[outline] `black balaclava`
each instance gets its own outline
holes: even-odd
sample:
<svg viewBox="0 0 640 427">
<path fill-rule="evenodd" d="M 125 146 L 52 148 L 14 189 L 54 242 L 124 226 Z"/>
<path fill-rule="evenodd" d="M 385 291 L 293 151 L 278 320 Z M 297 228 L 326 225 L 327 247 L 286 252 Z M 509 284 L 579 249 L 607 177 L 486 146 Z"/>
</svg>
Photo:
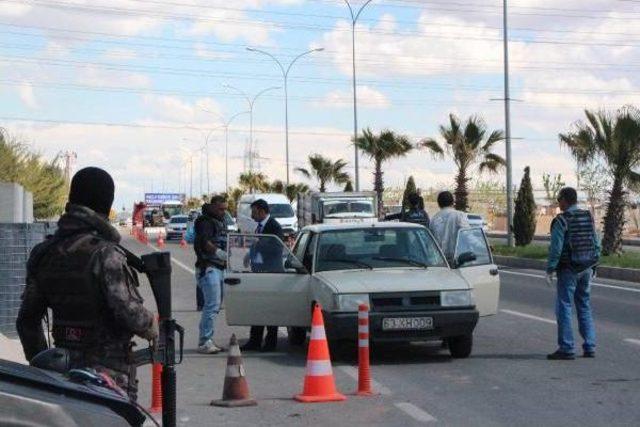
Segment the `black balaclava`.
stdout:
<svg viewBox="0 0 640 427">
<path fill-rule="evenodd" d="M 98 213 L 108 216 L 114 199 L 114 182 L 111 176 L 105 171 L 96 167 L 87 167 L 79 171 L 74 175 L 70 186 L 69 203 L 85 206 L 93 210 Z"/>
</svg>

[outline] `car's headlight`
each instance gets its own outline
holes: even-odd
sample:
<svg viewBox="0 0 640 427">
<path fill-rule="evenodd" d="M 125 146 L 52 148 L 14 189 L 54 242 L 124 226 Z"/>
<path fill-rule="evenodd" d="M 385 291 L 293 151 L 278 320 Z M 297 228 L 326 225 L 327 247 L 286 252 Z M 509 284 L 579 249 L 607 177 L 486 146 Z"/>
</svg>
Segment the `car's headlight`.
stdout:
<svg viewBox="0 0 640 427">
<path fill-rule="evenodd" d="M 472 294 L 470 290 L 463 290 L 461 291 L 443 291 L 440 293 L 441 301 L 441 306 L 445 307 L 460 306 L 470 306 L 474 305 Z"/>
<path fill-rule="evenodd" d="M 341 294 L 336 296 L 336 306 L 339 311 L 358 311 L 359 305 L 364 304 L 369 305 L 369 294 Z"/>
</svg>

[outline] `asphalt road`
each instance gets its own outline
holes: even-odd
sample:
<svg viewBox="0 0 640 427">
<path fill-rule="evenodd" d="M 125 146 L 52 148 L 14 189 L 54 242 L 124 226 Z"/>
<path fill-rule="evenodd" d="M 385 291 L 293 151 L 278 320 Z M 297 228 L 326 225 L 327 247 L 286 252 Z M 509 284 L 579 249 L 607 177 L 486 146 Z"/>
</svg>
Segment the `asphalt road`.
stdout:
<svg viewBox="0 0 640 427">
<path fill-rule="evenodd" d="M 349 397 L 346 402 L 325 404 L 299 404 L 291 397 L 301 391 L 306 357 L 304 348 L 289 347 L 282 329 L 277 353 L 244 353 L 244 362 L 251 393 L 258 401 L 258 407 L 231 409 L 209 407 L 210 401 L 221 397 L 227 353 L 209 356 L 196 353 L 198 314 L 195 310 L 195 285 L 191 271 L 194 259 L 192 252 L 170 242 L 167 246 L 174 260 L 173 286 L 175 317 L 187 330 L 185 360 L 178 368 L 178 416 L 180 425 L 197 426 L 201 425 L 384 426 L 418 426 L 422 425 L 481 426 L 497 425 L 540 426 L 608 426 L 638 425 L 640 416 L 640 285 L 606 282 L 594 286 L 592 295 L 598 335 L 597 358 L 571 361 L 546 361 L 546 354 L 555 350 L 556 330 L 553 312 L 554 291 L 547 288 L 538 272 L 502 271 L 500 311 L 499 315 L 481 319 L 474 336 L 474 351 L 469 359 L 454 360 L 436 344 L 388 345 L 372 348 L 372 373 L 378 395 L 366 398 L 354 396 L 357 371 L 356 348 L 345 349 L 333 366 L 338 388 Z M 226 347 L 231 333 L 235 332 L 241 341 L 248 339 L 248 328 L 227 327 L 223 310 L 217 321 L 216 342 Z M 140 403 L 149 405 L 150 368 L 140 368 Z M 125 236 L 124 244 L 138 254 L 152 250 Z M 150 293 L 143 284 L 143 292 L 152 308 Z"/>
</svg>

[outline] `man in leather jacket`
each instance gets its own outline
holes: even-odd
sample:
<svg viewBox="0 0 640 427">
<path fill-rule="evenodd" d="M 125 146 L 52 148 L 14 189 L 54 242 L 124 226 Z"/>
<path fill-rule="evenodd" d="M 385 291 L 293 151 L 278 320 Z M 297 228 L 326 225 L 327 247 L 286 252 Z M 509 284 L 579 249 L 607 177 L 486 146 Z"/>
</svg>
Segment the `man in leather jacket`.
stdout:
<svg viewBox="0 0 640 427">
<path fill-rule="evenodd" d="M 111 375 L 119 386 L 126 390 L 134 400 L 137 396 L 137 382 L 131 358 L 132 338 L 136 335 L 153 342 L 158 336 L 158 326 L 153 314 L 143 306 L 143 300 L 137 290 L 137 275 L 127 264 L 125 254 L 119 246 L 120 234 L 107 222 L 114 195 L 114 184 L 110 174 L 98 168 L 90 167 L 81 170 L 73 177 L 70 188 L 69 202 L 59 221 L 56 233 L 34 248 L 27 264 L 27 282 L 16 324 L 27 361 L 48 348 L 41 322 L 49 307 L 53 311 L 52 333 L 55 346 L 70 350 L 70 368 L 91 367 Z"/>
</svg>

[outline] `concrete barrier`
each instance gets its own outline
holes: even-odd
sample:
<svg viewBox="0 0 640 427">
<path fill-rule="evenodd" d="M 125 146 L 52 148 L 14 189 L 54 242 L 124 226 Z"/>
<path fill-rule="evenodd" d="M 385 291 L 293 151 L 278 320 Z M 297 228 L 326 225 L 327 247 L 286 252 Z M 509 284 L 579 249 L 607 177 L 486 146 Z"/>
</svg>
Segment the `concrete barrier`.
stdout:
<svg viewBox="0 0 640 427">
<path fill-rule="evenodd" d="M 616 280 L 640 283 L 640 269 L 635 269 L 601 266 L 599 266 L 597 271 L 600 278 Z M 494 255 L 494 262 L 499 265 L 515 268 L 538 270 L 544 271 L 546 268 L 546 261 L 542 260 L 505 256 Z"/>
</svg>

